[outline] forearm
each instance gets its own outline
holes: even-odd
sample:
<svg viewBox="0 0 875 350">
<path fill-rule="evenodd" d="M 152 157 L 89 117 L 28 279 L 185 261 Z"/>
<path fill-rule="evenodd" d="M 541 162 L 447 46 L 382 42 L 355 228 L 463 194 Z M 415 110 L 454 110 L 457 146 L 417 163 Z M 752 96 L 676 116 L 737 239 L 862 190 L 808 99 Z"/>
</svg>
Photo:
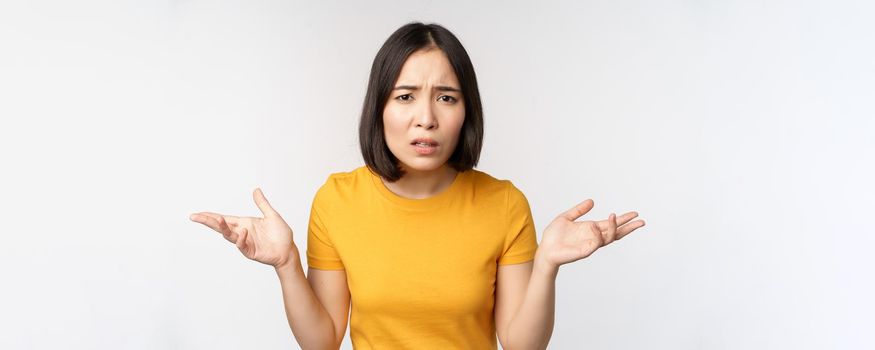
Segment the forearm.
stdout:
<svg viewBox="0 0 875 350">
<path fill-rule="evenodd" d="M 301 348 L 306 350 L 315 349 L 338 349 L 333 322 L 330 316 L 316 296 L 306 278 L 296 249 L 290 258 L 289 263 L 276 267 L 276 271 L 279 278 L 282 290 L 285 311 L 291 331 Z"/>
<path fill-rule="evenodd" d="M 533 270 L 523 301 L 512 318 L 505 332 L 508 336 L 507 350 L 546 349 L 552 334 L 554 324 L 555 304 L 555 282 L 558 272 L 558 267 L 554 267 L 542 262 L 536 252 Z"/>
</svg>

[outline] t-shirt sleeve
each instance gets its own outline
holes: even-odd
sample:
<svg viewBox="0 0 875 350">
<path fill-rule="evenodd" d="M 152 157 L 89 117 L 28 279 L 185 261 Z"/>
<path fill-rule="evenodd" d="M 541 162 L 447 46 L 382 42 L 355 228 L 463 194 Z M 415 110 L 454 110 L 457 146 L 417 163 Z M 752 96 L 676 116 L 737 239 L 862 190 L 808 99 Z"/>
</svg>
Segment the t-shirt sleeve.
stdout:
<svg viewBox="0 0 875 350">
<path fill-rule="evenodd" d="M 327 192 L 330 181 L 329 179 L 317 192 L 312 202 L 308 226 L 307 245 L 306 253 L 308 266 L 316 269 L 331 270 L 343 270 L 344 266 L 338 254 L 330 237 L 330 233 L 326 225 L 326 221 L 329 217 L 329 212 L 325 209 L 329 209 L 330 199 Z"/>
<path fill-rule="evenodd" d="M 529 204 L 524 194 L 508 180 L 507 191 L 506 212 L 509 225 L 502 255 L 499 257 L 498 264 L 501 265 L 514 264 L 526 262 L 533 260 L 538 246 L 534 222 Z"/>
</svg>

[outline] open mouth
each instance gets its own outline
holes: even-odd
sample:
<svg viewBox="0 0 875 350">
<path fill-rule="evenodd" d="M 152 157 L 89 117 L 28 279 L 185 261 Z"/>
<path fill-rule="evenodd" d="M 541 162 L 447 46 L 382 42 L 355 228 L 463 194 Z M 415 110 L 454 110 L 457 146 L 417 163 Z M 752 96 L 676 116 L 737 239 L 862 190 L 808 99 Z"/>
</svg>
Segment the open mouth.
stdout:
<svg viewBox="0 0 875 350">
<path fill-rule="evenodd" d="M 418 142 L 412 144 L 416 152 L 423 155 L 427 155 L 435 153 L 437 149 L 438 145 L 434 145 L 427 143 L 422 142 Z"/>
<path fill-rule="evenodd" d="M 413 145 L 415 145 L 423 147 L 434 147 L 438 146 L 438 142 L 432 139 L 428 138 L 417 138 L 410 143 Z"/>
</svg>

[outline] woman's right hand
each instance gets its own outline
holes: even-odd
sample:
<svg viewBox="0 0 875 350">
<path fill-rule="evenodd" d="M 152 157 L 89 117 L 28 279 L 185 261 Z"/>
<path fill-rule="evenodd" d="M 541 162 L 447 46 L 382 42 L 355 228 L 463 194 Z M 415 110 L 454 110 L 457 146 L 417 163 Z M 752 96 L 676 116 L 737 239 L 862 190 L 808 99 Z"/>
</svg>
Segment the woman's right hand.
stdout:
<svg viewBox="0 0 875 350">
<path fill-rule="evenodd" d="M 203 224 L 222 234 L 225 239 L 236 245 L 243 255 L 250 259 L 276 267 L 288 263 L 297 249 L 294 244 L 292 230 L 277 212 L 272 208 L 260 189 L 256 188 L 253 194 L 254 201 L 263 214 L 265 218 L 253 217 L 239 217 L 209 212 L 202 212 L 191 214 L 190 220 Z"/>
</svg>

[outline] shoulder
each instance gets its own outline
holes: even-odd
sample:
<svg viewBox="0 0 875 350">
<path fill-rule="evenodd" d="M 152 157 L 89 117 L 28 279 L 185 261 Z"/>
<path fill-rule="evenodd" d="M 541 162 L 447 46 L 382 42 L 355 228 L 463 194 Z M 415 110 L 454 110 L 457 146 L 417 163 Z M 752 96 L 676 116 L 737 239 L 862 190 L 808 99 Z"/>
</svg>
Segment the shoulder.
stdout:
<svg viewBox="0 0 875 350">
<path fill-rule="evenodd" d="M 506 202 L 515 202 L 526 199 L 523 193 L 511 180 L 493 176 L 483 171 L 472 169 L 470 175 L 471 181 L 474 186 L 476 192 L 482 195 L 491 194 L 499 197 Z"/>
<path fill-rule="evenodd" d="M 316 193 L 316 197 L 329 198 L 335 198 L 350 195 L 363 190 L 365 186 L 370 184 L 365 181 L 371 181 L 370 176 L 374 176 L 366 166 L 361 166 L 348 171 L 336 172 L 330 173 Z"/>
<path fill-rule="evenodd" d="M 485 181 L 493 184 L 491 186 L 496 188 L 496 190 L 500 192 L 506 209 L 512 212 L 516 210 L 522 210 L 526 211 L 529 205 L 526 197 L 520 188 L 516 186 L 512 180 L 507 179 L 496 178 L 484 173 L 482 176 L 488 177 L 489 180 Z"/>
</svg>

